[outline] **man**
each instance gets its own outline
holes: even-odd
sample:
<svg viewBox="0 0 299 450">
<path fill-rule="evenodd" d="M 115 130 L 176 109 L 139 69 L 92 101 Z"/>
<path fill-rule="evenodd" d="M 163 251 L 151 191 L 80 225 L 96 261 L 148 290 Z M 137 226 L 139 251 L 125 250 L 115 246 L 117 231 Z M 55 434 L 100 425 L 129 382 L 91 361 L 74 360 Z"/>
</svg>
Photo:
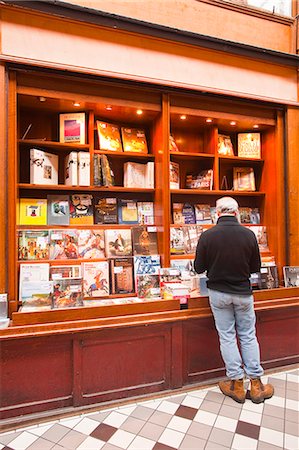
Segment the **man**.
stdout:
<svg viewBox="0 0 299 450">
<path fill-rule="evenodd" d="M 228 396 L 240 403 L 244 403 L 246 395 L 243 383 L 244 374 L 250 377 L 251 383 L 250 396 L 253 403 L 260 403 L 273 396 L 274 391 L 273 386 L 269 384 L 263 385 L 260 379 L 263 373 L 263 369 L 260 364 L 260 353 L 255 331 L 255 317 L 252 291 L 249 278 L 251 273 L 259 272 L 261 265 L 261 260 L 257 241 L 253 232 L 239 223 L 238 203 L 232 197 L 224 197 L 216 201 L 216 212 L 218 220 L 216 225 L 203 233 L 198 241 L 194 266 L 197 273 L 207 272 L 210 303 L 219 337 L 221 354 L 225 364 L 228 381 L 220 381 L 219 386 L 223 394 Z M 240 343 L 242 359 L 238 348 L 236 333 Z"/>
</svg>

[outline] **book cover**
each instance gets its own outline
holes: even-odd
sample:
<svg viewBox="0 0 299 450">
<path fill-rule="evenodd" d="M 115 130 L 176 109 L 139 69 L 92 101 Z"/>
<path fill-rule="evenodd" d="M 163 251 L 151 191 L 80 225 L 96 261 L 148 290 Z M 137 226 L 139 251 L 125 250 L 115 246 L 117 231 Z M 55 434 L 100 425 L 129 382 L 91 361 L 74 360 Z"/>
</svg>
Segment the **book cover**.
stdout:
<svg viewBox="0 0 299 450">
<path fill-rule="evenodd" d="M 212 220 L 212 224 L 216 224 L 218 220 L 218 216 L 216 211 L 216 207 L 212 207 L 210 208 Z"/>
<path fill-rule="evenodd" d="M 234 167 L 233 170 L 233 187 L 235 191 L 254 191 L 256 190 L 255 183 L 255 178 L 254 169 L 251 167 Z"/>
<path fill-rule="evenodd" d="M 27 263 L 25 264 L 20 264 L 19 283 L 19 298 L 21 301 L 23 296 L 22 293 L 22 287 L 24 282 L 40 282 L 49 281 L 49 267 L 50 267 L 48 263 L 44 263 L 34 264 Z"/>
<path fill-rule="evenodd" d="M 60 132 L 59 137 L 60 135 L 60 143 L 74 143 L 85 144 L 85 113 L 83 112 L 81 113 L 73 113 L 59 114 Z"/>
<path fill-rule="evenodd" d="M 50 260 L 74 259 L 78 259 L 78 234 L 77 230 L 66 229 L 64 230 L 51 230 L 50 235 Z"/>
<path fill-rule="evenodd" d="M 259 247 L 261 251 L 269 251 L 268 244 L 267 233 L 266 228 L 265 226 L 249 225 L 248 228 L 252 231 L 253 231 L 256 237 Z"/>
<path fill-rule="evenodd" d="M 171 134 L 169 137 L 169 148 L 170 152 L 178 152 L 179 150 L 179 149 L 175 140 L 173 136 Z"/>
<path fill-rule="evenodd" d="M 224 156 L 234 156 L 233 146 L 232 144 L 231 137 L 227 135 L 219 134 L 218 137 L 218 154 Z"/>
<path fill-rule="evenodd" d="M 115 258 L 111 260 L 111 274 L 112 294 L 121 294 L 134 293 L 133 263 L 133 259 L 129 257 L 123 258 Z"/>
<path fill-rule="evenodd" d="M 149 255 L 147 256 L 144 255 L 140 256 L 134 256 L 134 272 L 135 276 L 140 275 L 150 274 L 153 275 L 159 275 L 159 271 L 161 267 L 160 264 L 160 255 Z"/>
<path fill-rule="evenodd" d="M 83 289 L 84 297 L 100 297 L 109 295 L 109 266 L 107 261 L 100 262 L 86 262 L 82 263 L 83 267 Z"/>
<path fill-rule="evenodd" d="M 101 155 L 97 154 L 96 153 L 93 157 L 93 184 L 96 186 L 102 186 L 103 182 L 102 177 L 101 158 Z"/>
<path fill-rule="evenodd" d="M 170 252 L 173 256 L 174 255 L 184 254 L 185 250 L 183 227 L 171 227 L 170 230 Z"/>
<path fill-rule="evenodd" d="M 184 203 L 174 202 L 172 205 L 173 220 L 173 224 L 175 224 L 180 225 L 185 223 L 184 220 L 183 211 Z"/>
<path fill-rule="evenodd" d="M 120 131 L 118 126 L 108 123 L 100 121 L 96 121 L 97 131 L 98 132 L 99 148 L 106 151 L 122 151 L 122 145 L 120 135 Z"/>
<path fill-rule="evenodd" d="M 47 198 L 48 207 L 47 210 L 47 221 L 48 225 L 69 225 L 70 220 L 69 203 L 69 195 L 48 195 Z"/>
<path fill-rule="evenodd" d="M 132 228 L 133 253 L 135 255 L 153 255 L 158 253 L 157 232 L 156 227 L 146 226 L 142 226 L 140 227 L 136 227 Z"/>
<path fill-rule="evenodd" d="M 36 260 L 49 259 L 49 232 L 46 230 L 24 230 L 18 232 L 18 256 L 19 260 Z"/>
<path fill-rule="evenodd" d="M 137 296 L 140 298 L 151 299 L 157 299 L 161 297 L 160 283 L 160 279 L 159 275 L 146 274 L 144 275 L 137 275 L 136 278 L 136 290 Z"/>
<path fill-rule="evenodd" d="M 51 265 L 50 268 L 50 278 L 51 280 L 64 279 L 64 278 L 69 279 L 78 279 L 82 278 L 81 267 L 80 263 L 75 265 L 59 265 L 55 266 Z"/>
<path fill-rule="evenodd" d="M 266 267 L 261 267 L 260 272 L 260 288 L 263 289 L 272 289 L 277 288 L 279 287 L 279 283 L 277 266 L 270 266 Z"/>
<path fill-rule="evenodd" d="M 150 189 L 154 189 L 155 187 L 155 164 L 153 161 L 149 161 L 146 166 L 145 182 L 145 186 L 143 187 Z"/>
<path fill-rule="evenodd" d="M 182 280 L 184 284 L 188 286 L 190 290 L 190 296 L 192 297 L 196 297 L 200 295 L 199 288 L 199 278 L 200 276 L 196 273 L 194 269 L 193 260 L 189 259 L 176 259 L 171 261 L 171 267 L 175 268 L 180 270 L 181 274 L 181 280 Z"/>
<path fill-rule="evenodd" d="M 247 207 L 239 207 L 240 220 L 241 224 L 250 224 L 251 222 L 250 214 L 251 212 L 251 208 Z"/>
<path fill-rule="evenodd" d="M 79 229 L 78 232 L 78 248 L 79 258 L 88 259 L 98 259 L 105 258 L 105 247 L 104 234 L 104 230 L 96 229 Z"/>
<path fill-rule="evenodd" d="M 52 305 L 53 281 L 25 281 L 22 283 L 21 300 L 23 305 L 34 307 L 43 307 L 47 306 L 50 309 Z"/>
<path fill-rule="evenodd" d="M 36 149 L 30 149 L 30 183 L 39 185 L 58 185 L 58 155 L 48 153 L 42 150 Z"/>
<path fill-rule="evenodd" d="M 118 216 L 117 199 L 113 197 L 96 197 L 94 203 L 94 220 L 95 224 L 118 224 Z"/>
<path fill-rule="evenodd" d="M 184 223 L 185 224 L 195 224 L 196 220 L 195 219 L 195 215 L 194 206 L 188 203 L 184 203 L 183 206 L 182 212 Z"/>
<path fill-rule="evenodd" d="M 209 204 L 195 204 L 194 207 L 195 210 L 196 224 L 212 224 L 212 221 L 211 208 Z"/>
<path fill-rule="evenodd" d="M 238 156 L 240 157 L 256 159 L 260 159 L 261 157 L 261 137 L 260 133 L 239 133 L 238 136 Z"/>
<path fill-rule="evenodd" d="M 148 153 L 147 141 L 146 138 L 145 131 L 142 129 L 130 128 L 126 127 L 122 127 L 121 130 L 122 139 L 123 145 L 123 149 L 125 152 L 129 152 Z"/>
<path fill-rule="evenodd" d="M 118 218 L 119 224 L 138 224 L 138 217 L 137 202 L 136 200 L 128 199 L 119 199 L 118 202 Z"/>
<path fill-rule="evenodd" d="M 90 186 L 90 156 L 89 152 L 81 151 L 82 152 L 78 152 L 78 185 L 81 186 Z"/>
<path fill-rule="evenodd" d="M 64 181 L 65 185 L 70 186 L 77 186 L 78 184 L 78 153 L 74 151 L 71 151 L 65 158 L 65 172 Z"/>
<path fill-rule="evenodd" d="M 101 155 L 101 160 L 102 180 L 102 185 L 107 187 L 116 185 L 115 184 L 114 174 L 113 172 L 111 164 L 109 160 L 106 155 Z"/>
<path fill-rule="evenodd" d="M 199 237 L 203 231 L 202 227 L 198 225 L 188 225 L 190 226 L 183 227 L 183 234 L 185 247 L 184 248 L 184 253 L 189 254 L 195 254 L 196 249 Z"/>
<path fill-rule="evenodd" d="M 152 225 L 155 223 L 154 212 L 154 203 L 152 202 L 137 202 L 138 223 L 143 225 Z"/>
<path fill-rule="evenodd" d="M 165 282 L 166 283 L 173 283 L 181 281 L 181 270 L 177 268 L 171 267 L 169 268 L 161 268 L 159 269 L 160 281 L 160 285 L 161 291 L 163 294 Z"/>
<path fill-rule="evenodd" d="M 174 162 L 170 162 L 170 189 L 180 189 L 180 168 L 179 163 Z"/>
<path fill-rule="evenodd" d="M 19 225 L 47 225 L 47 200 L 45 199 L 19 198 Z"/>
<path fill-rule="evenodd" d="M 285 287 L 299 287 L 299 266 L 284 266 L 283 269 L 284 279 Z"/>
<path fill-rule="evenodd" d="M 213 186 L 213 170 L 211 169 L 207 169 L 209 170 L 204 170 L 200 172 L 200 173 L 196 175 L 188 174 L 186 177 L 186 188 L 192 189 L 207 190 L 212 190 Z"/>
<path fill-rule="evenodd" d="M 259 208 L 251 208 L 250 217 L 250 223 L 253 224 L 260 224 L 260 215 Z"/>
<path fill-rule="evenodd" d="M 93 206 L 92 202 L 93 198 L 91 194 L 76 193 L 70 196 L 70 225 L 93 225 L 94 221 L 93 216 Z"/>
<path fill-rule="evenodd" d="M 132 248 L 131 229 L 105 229 L 105 246 L 106 254 L 107 258 L 111 257 L 124 256 L 132 256 Z"/>
<path fill-rule="evenodd" d="M 53 309 L 60 308 L 78 307 L 83 306 L 83 293 L 82 278 L 63 278 L 59 279 L 57 278 L 53 283 L 53 296 L 52 307 Z"/>
<path fill-rule="evenodd" d="M 126 162 L 124 165 L 124 187 L 143 188 L 147 187 L 146 186 L 146 182 L 147 164 L 138 163 L 134 162 Z"/>
</svg>

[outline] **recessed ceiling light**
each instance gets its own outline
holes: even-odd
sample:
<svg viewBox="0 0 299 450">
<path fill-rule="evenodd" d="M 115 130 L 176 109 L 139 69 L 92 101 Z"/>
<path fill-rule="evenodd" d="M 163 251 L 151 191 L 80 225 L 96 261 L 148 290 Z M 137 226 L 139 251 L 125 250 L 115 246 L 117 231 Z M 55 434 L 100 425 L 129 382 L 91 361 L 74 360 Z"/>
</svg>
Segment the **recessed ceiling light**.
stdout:
<svg viewBox="0 0 299 450">
<path fill-rule="evenodd" d="M 186 120 L 187 116 L 185 115 L 181 115 L 180 118 L 182 120 Z"/>
<path fill-rule="evenodd" d="M 42 96 L 40 96 L 39 99 L 40 102 L 46 102 L 46 98 Z"/>
<path fill-rule="evenodd" d="M 253 128 L 257 128 L 256 129 L 260 127 L 258 126 L 260 125 L 257 124 L 253 125 Z"/>
<path fill-rule="evenodd" d="M 236 125 L 236 121 L 232 121 L 231 120 L 230 125 L 235 126 Z"/>
<path fill-rule="evenodd" d="M 206 121 L 208 123 L 212 123 L 213 121 L 213 119 L 209 118 L 207 118 Z"/>
<path fill-rule="evenodd" d="M 142 115 L 143 114 L 143 110 L 139 109 L 136 111 L 137 116 L 138 115 Z"/>
<path fill-rule="evenodd" d="M 106 105 L 106 109 L 107 111 L 111 111 L 112 110 L 112 106 L 110 105 Z"/>
<path fill-rule="evenodd" d="M 80 107 L 82 105 L 78 102 L 73 102 L 73 106 L 78 107 Z"/>
</svg>

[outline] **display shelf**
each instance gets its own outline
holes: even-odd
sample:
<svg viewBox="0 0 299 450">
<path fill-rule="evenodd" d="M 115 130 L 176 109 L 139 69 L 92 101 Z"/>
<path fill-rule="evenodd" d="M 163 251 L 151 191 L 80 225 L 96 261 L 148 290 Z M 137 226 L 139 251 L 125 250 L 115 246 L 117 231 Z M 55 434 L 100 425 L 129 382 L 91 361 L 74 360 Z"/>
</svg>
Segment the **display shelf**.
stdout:
<svg viewBox="0 0 299 450">
<path fill-rule="evenodd" d="M 122 192 L 145 193 L 152 193 L 156 190 L 153 188 L 129 188 L 121 186 L 77 186 L 55 185 L 36 185 L 28 183 L 19 183 L 18 185 L 19 189 L 33 190 L 50 191 L 62 191 L 60 190 L 67 191 L 89 191 L 96 192 L 100 191 L 105 192 Z"/>
<path fill-rule="evenodd" d="M 155 159 L 155 155 L 151 153 L 127 152 L 122 151 L 122 152 L 113 151 L 95 150 L 94 149 L 94 154 L 106 155 L 112 158 L 120 158 L 127 159 L 131 158 L 143 160 L 153 160 Z"/>
<path fill-rule="evenodd" d="M 54 141 L 39 139 L 18 139 L 18 143 L 19 145 L 30 146 L 34 146 L 43 147 L 55 150 L 61 150 L 70 151 L 74 150 L 81 151 L 85 151 L 83 150 L 89 151 L 90 147 L 89 144 L 76 144 L 62 143 Z"/>
<path fill-rule="evenodd" d="M 202 153 L 198 152 L 199 153 L 191 152 L 185 152 L 177 151 L 179 152 L 171 151 L 170 154 L 171 158 L 174 159 L 204 159 L 208 158 L 210 159 L 214 159 L 215 156 L 211 154 L 206 153 Z"/>
<path fill-rule="evenodd" d="M 185 195 L 194 195 L 201 196 L 199 195 L 206 196 L 204 195 L 213 196 L 237 196 L 235 197 L 242 196 L 261 197 L 265 197 L 265 192 L 249 191 L 237 191 L 215 190 L 210 190 L 188 189 L 171 189 L 170 192 L 174 195 L 180 194 Z"/>
<path fill-rule="evenodd" d="M 224 156 L 218 155 L 219 161 L 222 162 L 235 162 L 240 163 L 238 162 L 253 163 L 264 163 L 264 159 L 260 158 L 247 158 L 236 156 Z"/>
<path fill-rule="evenodd" d="M 73 224 L 65 225 L 17 225 L 17 230 L 33 230 L 40 229 L 38 230 L 67 229 L 107 229 L 108 226 L 110 230 L 111 229 L 125 229 L 143 226 L 156 227 L 158 226 L 154 224 L 145 224 L 140 223 L 136 224 L 95 224 L 89 225 L 79 224 L 71 225 Z"/>
</svg>

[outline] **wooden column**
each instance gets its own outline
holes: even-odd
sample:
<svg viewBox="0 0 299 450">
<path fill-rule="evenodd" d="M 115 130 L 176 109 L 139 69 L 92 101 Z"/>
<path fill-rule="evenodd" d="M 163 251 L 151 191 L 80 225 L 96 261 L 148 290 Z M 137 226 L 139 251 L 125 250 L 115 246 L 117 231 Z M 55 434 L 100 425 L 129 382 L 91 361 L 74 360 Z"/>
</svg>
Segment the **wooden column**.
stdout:
<svg viewBox="0 0 299 450">
<path fill-rule="evenodd" d="M 1 160 L 0 169 L 0 293 L 4 293 L 7 292 L 7 265 L 6 254 L 7 232 L 7 171 L 6 167 L 7 163 L 7 141 L 6 137 L 7 121 L 6 96 L 7 89 L 6 88 L 6 77 L 5 66 L 1 64 L 0 67 L 0 162 Z"/>
</svg>

